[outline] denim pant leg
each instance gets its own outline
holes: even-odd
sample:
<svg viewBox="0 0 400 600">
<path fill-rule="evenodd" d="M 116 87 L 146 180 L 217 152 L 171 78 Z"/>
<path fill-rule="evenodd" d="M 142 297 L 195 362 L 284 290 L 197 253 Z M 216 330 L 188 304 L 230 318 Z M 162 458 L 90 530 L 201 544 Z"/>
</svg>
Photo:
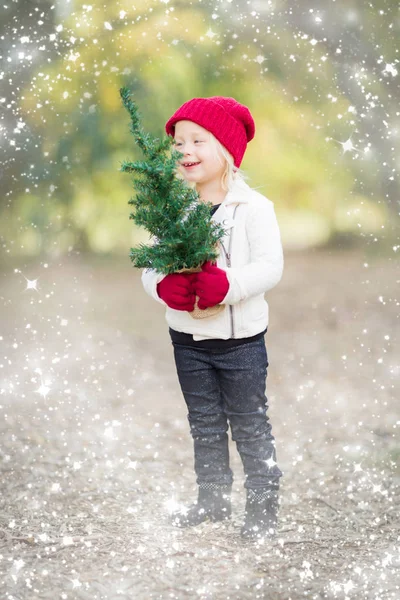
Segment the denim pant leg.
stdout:
<svg viewBox="0 0 400 600">
<path fill-rule="evenodd" d="M 246 478 L 245 487 L 250 489 L 269 488 L 277 489 L 279 485 L 279 478 L 283 475 L 276 463 L 275 441 L 267 415 L 268 402 L 265 392 L 267 373 L 268 361 L 264 338 L 257 341 L 242 345 L 220 356 L 217 364 L 225 412 L 230 422 L 232 433 L 232 438 L 236 443 L 243 465 Z"/>
<path fill-rule="evenodd" d="M 229 428 L 228 421 L 223 409 L 220 387 L 216 370 L 213 366 L 210 353 L 205 350 L 177 344 L 173 344 L 174 348 L 174 356 L 181 388 L 188 410 L 188 418 L 194 443 L 194 466 L 198 484 L 212 483 L 221 484 L 233 484 L 233 473 L 229 466 L 229 442 L 227 432 Z"/>
</svg>

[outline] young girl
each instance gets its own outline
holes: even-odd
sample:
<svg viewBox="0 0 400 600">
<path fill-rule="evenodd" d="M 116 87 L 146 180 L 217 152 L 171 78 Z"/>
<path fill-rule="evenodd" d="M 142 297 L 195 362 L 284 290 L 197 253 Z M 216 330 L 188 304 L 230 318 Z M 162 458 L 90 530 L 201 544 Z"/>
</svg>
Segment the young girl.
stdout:
<svg viewBox="0 0 400 600">
<path fill-rule="evenodd" d="M 238 170 L 248 143 L 255 135 L 255 124 L 249 109 L 232 98 L 226 97 L 193 98 L 183 104 L 166 123 L 166 132 L 174 137 L 176 147 L 183 155 L 178 166 L 178 174 L 199 192 L 200 200 L 213 203 L 212 218 L 223 226 L 226 233 L 220 245 L 217 265 L 207 262 L 198 274 L 174 273 L 166 276 L 151 269 L 143 270 L 142 281 L 146 292 L 165 306 L 179 382 L 187 406 L 190 430 L 194 443 L 194 466 L 198 488 L 198 500 L 186 510 L 174 514 L 173 523 L 181 527 L 196 525 L 206 520 L 221 521 L 231 516 L 231 493 L 233 474 L 229 465 L 228 430 L 229 425 L 244 467 L 246 495 L 245 519 L 241 532 L 242 538 L 253 539 L 274 534 L 277 522 L 279 480 L 282 474 L 276 463 L 275 442 L 267 414 L 267 399 L 265 392 L 268 362 L 264 336 L 268 325 L 268 305 L 263 295 L 280 281 L 283 269 L 283 255 L 279 229 L 272 202 L 246 184 Z M 200 310 L 220 303 L 226 307 L 214 316 L 195 320 L 189 313 L 193 310 L 196 296 Z"/>
</svg>

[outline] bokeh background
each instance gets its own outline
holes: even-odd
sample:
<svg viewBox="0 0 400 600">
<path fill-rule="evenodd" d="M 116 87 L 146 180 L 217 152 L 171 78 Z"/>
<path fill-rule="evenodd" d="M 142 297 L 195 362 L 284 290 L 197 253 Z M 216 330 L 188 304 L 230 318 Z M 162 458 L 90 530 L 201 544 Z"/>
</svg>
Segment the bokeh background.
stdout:
<svg viewBox="0 0 400 600">
<path fill-rule="evenodd" d="M 0 15 L 0 241 L 0 597 L 9 600 L 184 600 L 300 600 L 399 600 L 400 536 L 400 413 L 399 316 L 400 8 L 396 0 L 297 0 L 147 0 L 98 2 L 18 0 L 2 4 Z M 232 522 L 178 531 L 170 525 L 169 510 L 196 498 L 191 438 L 162 306 L 147 297 L 129 258 L 129 248 L 148 238 L 129 218 L 134 191 L 129 175 L 119 172 L 121 161 L 140 159 L 119 94 L 122 85 L 132 89 L 147 131 L 162 137 L 165 122 L 182 103 L 195 96 L 230 95 L 251 108 L 258 129 L 241 165 L 252 186 L 274 202 L 284 246 L 285 266 L 282 282 L 267 294 L 271 318 L 266 339 L 269 362 L 267 392 L 282 479 L 278 537 L 256 547 L 242 543 L 239 534 L 244 508 L 243 472 L 235 445 L 230 443 L 234 482 Z"/>
<path fill-rule="evenodd" d="M 164 135 L 163 125 L 180 104 L 195 96 L 230 95 L 251 108 L 257 125 L 256 138 L 250 143 L 242 165 L 253 185 L 275 202 L 286 247 L 339 246 L 356 241 L 374 247 L 383 244 L 395 245 L 398 232 L 400 136 L 399 89 L 399 7 L 396 1 L 383 0 L 369 4 L 359 0 L 330 0 L 295 2 L 276 0 L 187 1 L 147 0 L 128 5 L 118 2 L 84 4 L 78 1 L 30 2 L 19 1 L 2 7 L 1 134 L 2 161 L 0 222 L 4 255 L 55 256 L 76 251 L 125 254 L 127 242 L 135 243 L 140 234 L 127 219 L 127 202 L 132 192 L 129 176 L 117 173 L 122 159 L 140 157 L 128 131 L 128 119 L 117 92 L 123 84 L 132 90 L 142 113 L 144 126 L 155 135 Z"/>
</svg>

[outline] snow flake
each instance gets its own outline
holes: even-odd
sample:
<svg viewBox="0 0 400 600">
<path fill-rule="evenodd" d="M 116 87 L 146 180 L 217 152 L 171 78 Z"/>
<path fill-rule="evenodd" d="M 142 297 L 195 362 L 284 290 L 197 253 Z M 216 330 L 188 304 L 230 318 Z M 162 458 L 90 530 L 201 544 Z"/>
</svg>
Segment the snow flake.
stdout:
<svg viewBox="0 0 400 600">
<path fill-rule="evenodd" d="M 106 427 L 104 431 L 104 435 L 105 437 L 110 439 L 114 439 L 114 431 L 112 427 Z"/>
<path fill-rule="evenodd" d="M 393 555 L 386 553 L 385 557 L 382 560 L 382 566 L 385 567 L 386 567 L 392 563 Z"/>
<path fill-rule="evenodd" d="M 343 153 L 345 153 L 354 149 L 354 146 L 350 138 L 344 142 L 342 142 Z"/>
<path fill-rule="evenodd" d="M 33 289 L 37 291 L 37 279 L 33 280 L 28 280 L 30 279 L 25 278 L 27 282 L 27 288 L 26 286 L 25 290 Z"/>
<path fill-rule="evenodd" d="M 78 59 L 80 55 L 79 52 L 75 53 L 75 55 L 72 51 L 69 56 L 67 58 L 68 61 L 74 62 Z M 64 93 L 65 95 L 65 92 Z"/>
<path fill-rule="evenodd" d="M 267 466 L 270 468 L 271 468 L 277 464 L 275 460 L 274 460 L 272 456 L 270 458 L 265 461 Z"/>
<path fill-rule="evenodd" d="M 383 71 L 384 74 L 387 73 L 391 74 L 394 78 L 398 73 L 398 70 L 395 68 L 393 64 L 389 63 L 387 64 L 386 64 L 385 68 Z"/>
<path fill-rule="evenodd" d="M 22 559 L 18 559 L 13 561 L 13 569 L 16 573 L 17 572 L 25 565 L 25 563 Z"/>
<path fill-rule="evenodd" d="M 171 514 L 175 512 L 181 511 L 182 507 L 181 504 L 178 503 L 174 497 L 170 498 L 164 502 L 164 506 L 168 513 Z"/>
<path fill-rule="evenodd" d="M 314 577 L 310 567 L 311 567 L 310 563 L 307 561 L 303 561 L 302 566 L 304 569 L 304 571 L 300 571 L 300 573 L 299 573 L 301 581 L 303 581 L 307 579 L 313 579 Z"/>
<path fill-rule="evenodd" d="M 350 580 L 349 581 L 343 584 L 343 590 L 346 595 L 347 595 L 349 591 L 351 591 L 355 587 L 354 583 Z"/>
<path fill-rule="evenodd" d="M 49 392 L 51 388 L 42 383 L 41 384 L 37 391 L 35 392 L 38 393 L 44 398 L 46 397 Z"/>
<path fill-rule="evenodd" d="M 334 581 L 330 581 L 329 585 L 332 592 L 336 595 L 336 593 L 340 592 L 341 586 L 340 584 Z"/>
<path fill-rule="evenodd" d="M 62 540 L 62 544 L 65 546 L 73 545 L 74 543 L 73 538 L 70 536 L 64 536 Z"/>
</svg>

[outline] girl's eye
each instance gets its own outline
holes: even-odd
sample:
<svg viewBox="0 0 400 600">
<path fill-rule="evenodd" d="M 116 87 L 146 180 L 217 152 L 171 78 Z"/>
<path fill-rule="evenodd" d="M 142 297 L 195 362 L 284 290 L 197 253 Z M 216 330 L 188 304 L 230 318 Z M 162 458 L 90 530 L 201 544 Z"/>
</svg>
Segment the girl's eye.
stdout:
<svg viewBox="0 0 400 600">
<path fill-rule="evenodd" d="M 195 140 L 194 144 L 195 143 L 203 143 L 203 140 Z M 175 146 L 179 146 L 183 144 L 179 142 L 175 142 L 174 146 L 175 144 Z"/>
</svg>

